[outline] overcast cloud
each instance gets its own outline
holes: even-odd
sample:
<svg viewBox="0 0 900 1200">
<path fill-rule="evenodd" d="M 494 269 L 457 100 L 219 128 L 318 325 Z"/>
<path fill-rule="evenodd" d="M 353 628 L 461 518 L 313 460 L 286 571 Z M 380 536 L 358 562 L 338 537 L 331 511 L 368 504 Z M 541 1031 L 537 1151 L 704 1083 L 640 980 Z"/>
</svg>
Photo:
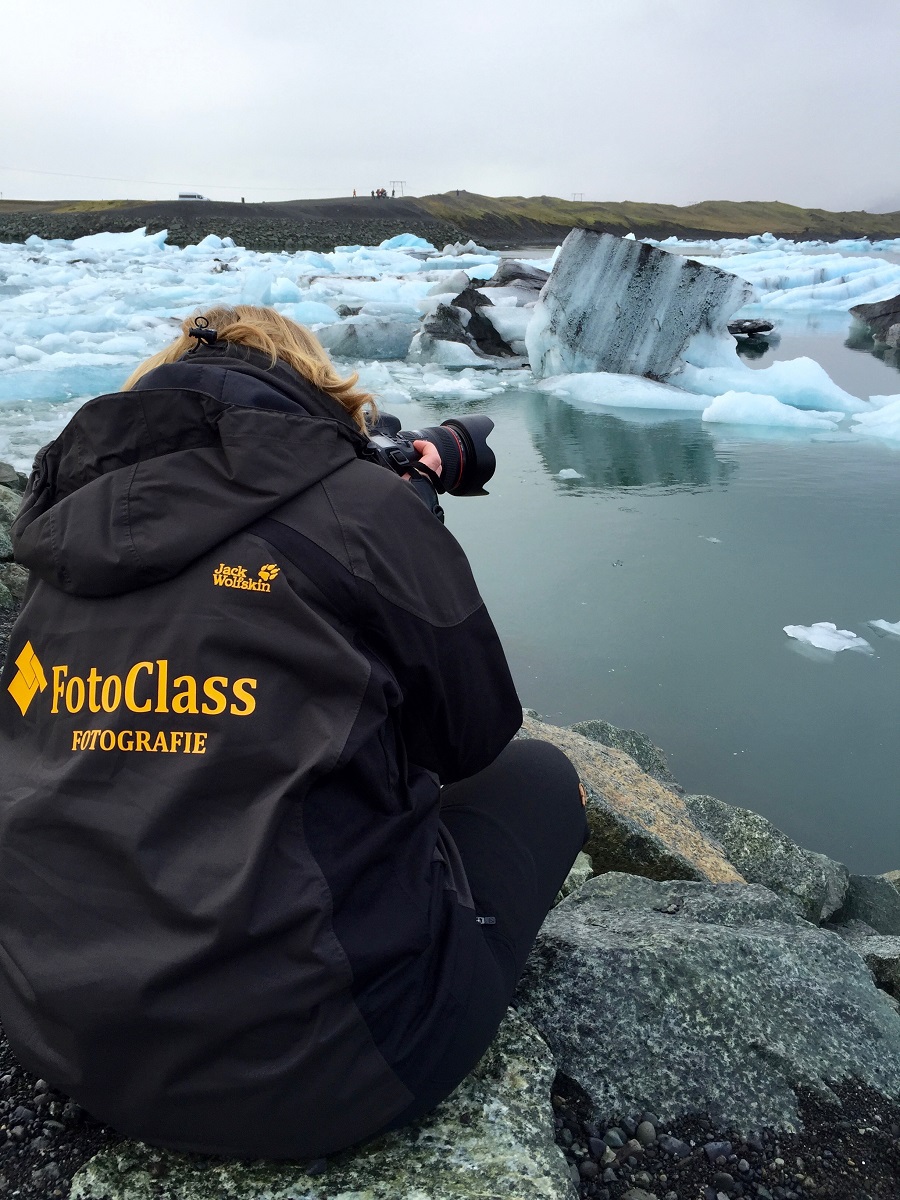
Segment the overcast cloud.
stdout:
<svg viewBox="0 0 900 1200">
<path fill-rule="evenodd" d="M 705 199 L 774 200 L 833 209 L 900 207 L 897 145 L 900 128 L 900 5 L 890 0 L 551 0 L 463 0 L 438 5 L 409 0 L 335 0 L 310 4 L 302 0 L 128 1 L 18 0 L 4 6 L 0 66 L 0 190 L 5 198 L 171 198 L 179 190 L 198 189 L 218 200 L 279 200 L 365 192 L 403 178 L 406 192 L 421 195 L 457 187 L 493 195 L 535 194 L 686 204 Z"/>
</svg>

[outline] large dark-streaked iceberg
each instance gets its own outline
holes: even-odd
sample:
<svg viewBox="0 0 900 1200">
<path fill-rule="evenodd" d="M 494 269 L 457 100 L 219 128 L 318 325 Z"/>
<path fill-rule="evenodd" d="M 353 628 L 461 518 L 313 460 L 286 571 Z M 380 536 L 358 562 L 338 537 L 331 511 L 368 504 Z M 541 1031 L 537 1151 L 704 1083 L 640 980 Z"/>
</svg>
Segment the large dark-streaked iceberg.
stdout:
<svg viewBox="0 0 900 1200">
<path fill-rule="evenodd" d="M 726 338 L 733 351 L 734 341 L 727 329 L 728 318 L 754 296 L 751 286 L 736 276 L 633 240 L 577 229 L 569 233 L 541 295 L 525 337 L 531 368 L 537 378 L 589 371 L 639 375 L 662 381 L 682 366 L 681 357 L 695 338 L 705 343 Z"/>
</svg>

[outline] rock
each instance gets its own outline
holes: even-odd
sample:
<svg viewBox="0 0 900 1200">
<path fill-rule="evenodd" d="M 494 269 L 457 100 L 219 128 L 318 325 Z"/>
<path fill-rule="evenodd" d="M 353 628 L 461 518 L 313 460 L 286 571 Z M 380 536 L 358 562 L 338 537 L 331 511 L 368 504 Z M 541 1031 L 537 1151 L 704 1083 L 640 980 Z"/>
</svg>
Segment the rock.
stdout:
<svg viewBox="0 0 900 1200">
<path fill-rule="evenodd" d="M 761 884 L 795 905 L 802 916 L 815 924 L 825 920 L 840 908 L 847 894 L 849 873 L 846 867 L 822 855 L 801 848 L 765 818 L 749 810 L 731 806 L 711 796 L 686 795 L 683 802 L 697 825 L 711 838 L 720 843 L 727 858 L 749 882 Z"/>
<path fill-rule="evenodd" d="M 849 311 L 856 318 L 871 329 L 874 339 L 889 344 L 888 339 L 891 328 L 900 324 L 900 295 L 884 301 L 872 304 L 862 304 L 851 307 Z"/>
<path fill-rule="evenodd" d="M 774 324 L 769 321 L 757 319 L 742 319 L 727 323 L 727 330 L 734 336 L 756 337 L 762 334 L 770 332 L 774 329 Z"/>
<path fill-rule="evenodd" d="M 900 870 L 894 870 L 883 873 L 881 877 L 887 879 L 900 893 Z"/>
<path fill-rule="evenodd" d="M 0 485 L 0 522 L 8 528 L 16 517 L 21 504 L 22 498 L 18 491 L 6 485 Z"/>
<path fill-rule="evenodd" d="M 803 1085 L 832 1100 L 829 1083 L 853 1078 L 890 1097 L 900 1096 L 900 1019 L 888 996 L 876 987 L 864 963 L 838 936 L 804 922 L 793 906 L 759 885 L 716 885 L 679 881 L 662 883 L 613 872 L 591 880 L 547 915 L 518 988 L 519 1011 L 542 1031 L 561 1070 L 587 1092 L 598 1112 L 637 1112 L 650 1107 L 665 1124 L 689 1113 L 706 1112 L 721 1126 L 744 1132 L 765 1125 L 792 1130 L 798 1126 L 796 1087 Z"/>
<path fill-rule="evenodd" d="M 0 521 L 0 562 L 11 562 L 13 555 L 13 547 L 7 527 Z"/>
<path fill-rule="evenodd" d="M 582 851 L 577 856 L 554 903 L 558 903 L 567 896 L 580 887 L 594 874 L 590 857 Z"/>
<path fill-rule="evenodd" d="M 730 339 L 726 326 L 727 319 L 754 295 L 751 286 L 737 277 L 643 243 L 576 228 L 568 234 L 538 302 L 526 338 L 531 369 L 538 378 L 574 372 L 608 372 L 640 375 L 662 381 L 685 365 L 682 358 L 694 337 Z"/>
<path fill-rule="evenodd" d="M 550 1092 L 555 1070 L 547 1048 L 530 1025 L 510 1010 L 487 1054 L 453 1094 L 430 1115 L 406 1128 L 317 1163 L 317 1174 L 309 1174 L 299 1164 L 205 1159 L 156 1149 L 137 1142 L 125 1142 L 99 1154 L 83 1166 L 73 1180 L 69 1200 L 263 1200 L 420 1200 L 434 1196 L 446 1200 L 482 1200 L 489 1196 L 513 1196 L 520 1200 L 574 1200 L 577 1195 L 562 1153 L 554 1141 Z"/>
<path fill-rule="evenodd" d="M 541 738 L 558 746 L 572 760 L 588 793 L 587 814 L 591 832 L 585 850 L 591 858 L 594 872 L 624 871 L 657 879 L 689 879 L 716 882 L 743 882 L 743 877 L 725 858 L 720 847 L 699 830 L 679 796 L 643 771 L 629 755 L 570 730 L 552 726 L 526 715 L 519 736 Z"/>
<path fill-rule="evenodd" d="M 847 944 L 861 956 L 872 973 L 878 986 L 883 989 L 896 999 L 900 1001 L 900 937 L 880 935 L 869 936 L 835 925 L 834 930 L 844 938 Z"/>
<path fill-rule="evenodd" d="M 588 720 L 570 725 L 572 730 L 586 737 L 629 754 L 645 772 L 661 782 L 678 788 L 678 784 L 669 770 L 663 751 L 654 745 L 646 735 L 634 730 L 622 730 L 602 720 Z"/>
<path fill-rule="evenodd" d="M 0 582 L 0 612 L 11 612 L 17 608 L 18 602 L 5 583 Z"/>
<path fill-rule="evenodd" d="M 29 578 L 29 572 L 21 566 L 13 562 L 0 562 L 0 583 L 4 584 L 17 602 L 23 601 Z"/>
<path fill-rule="evenodd" d="M 864 921 L 878 933 L 890 935 L 900 934 L 900 893 L 889 880 L 881 876 L 850 875 L 848 891 L 843 905 L 834 917 L 835 923 L 844 924 L 852 920 Z"/>
<path fill-rule="evenodd" d="M 20 484 L 19 475 L 15 468 L 10 464 L 0 461 L 0 485 L 11 488 L 16 491 L 20 490 Z"/>
</svg>

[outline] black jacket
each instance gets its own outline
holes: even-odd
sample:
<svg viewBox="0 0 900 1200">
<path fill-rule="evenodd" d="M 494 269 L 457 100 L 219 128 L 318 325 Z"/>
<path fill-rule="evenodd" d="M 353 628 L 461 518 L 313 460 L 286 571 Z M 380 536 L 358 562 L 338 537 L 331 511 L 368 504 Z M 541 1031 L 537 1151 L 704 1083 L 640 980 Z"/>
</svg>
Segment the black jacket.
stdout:
<svg viewBox="0 0 900 1200">
<path fill-rule="evenodd" d="M 451 1039 L 470 992 L 476 916 L 455 847 L 439 820 L 439 784 L 471 775 L 491 762 L 518 728 L 522 713 L 501 648 L 459 545 L 400 478 L 357 457 L 364 440 L 341 408 L 282 364 L 270 370 L 263 356 L 214 346 L 150 373 L 133 392 L 100 397 L 81 408 L 57 440 L 40 453 L 13 535 L 17 557 L 33 574 L 0 684 L 0 1019 L 21 1062 L 120 1131 L 171 1147 L 242 1156 L 297 1157 L 326 1153 L 373 1133 L 406 1107 Z"/>
</svg>

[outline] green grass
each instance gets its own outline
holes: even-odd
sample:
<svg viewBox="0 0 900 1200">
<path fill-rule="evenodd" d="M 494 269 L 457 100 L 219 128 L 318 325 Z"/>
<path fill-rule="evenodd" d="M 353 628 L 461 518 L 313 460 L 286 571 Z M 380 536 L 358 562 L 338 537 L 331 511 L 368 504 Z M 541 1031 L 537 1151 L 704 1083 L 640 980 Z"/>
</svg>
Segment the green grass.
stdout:
<svg viewBox="0 0 900 1200">
<path fill-rule="evenodd" d="M 419 202 L 431 215 L 460 224 L 501 221 L 514 223 L 531 222 L 550 225 L 591 227 L 597 225 L 622 233 L 667 227 L 741 235 L 760 234 L 768 231 L 779 235 L 829 238 L 877 233 L 881 236 L 900 236 L 900 212 L 885 214 L 854 212 L 835 213 L 822 209 L 805 209 L 775 201 L 761 202 L 708 201 L 683 207 L 635 202 L 575 202 L 551 196 L 527 197 L 489 197 L 466 192 L 419 197 Z"/>
</svg>

